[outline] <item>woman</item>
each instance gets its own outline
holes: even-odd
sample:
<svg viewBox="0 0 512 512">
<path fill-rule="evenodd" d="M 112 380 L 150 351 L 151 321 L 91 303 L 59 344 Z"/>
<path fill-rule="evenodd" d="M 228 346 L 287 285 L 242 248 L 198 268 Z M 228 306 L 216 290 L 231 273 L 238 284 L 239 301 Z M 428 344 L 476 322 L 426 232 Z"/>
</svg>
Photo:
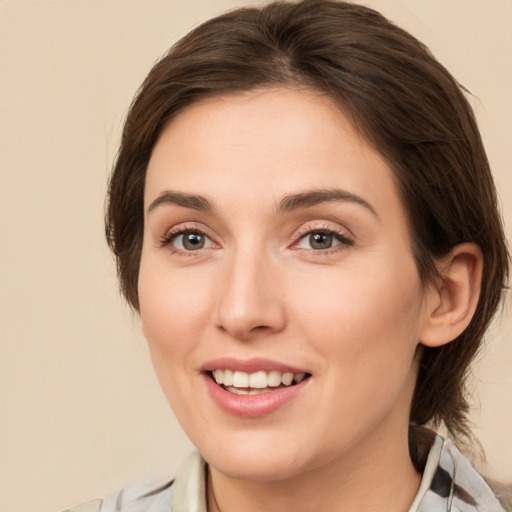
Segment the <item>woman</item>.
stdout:
<svg viewBox="0 0 512 512">
<path fill-rule="evenodd" d="M 420 42 L 370 9 L 350 3 L 308 0 L 296 3 L 272 3 L 260 9 L 241 9 L 208 21 L 180 41 L 149 73 L 128 114 L 109 190 L 106 235 L 116 257 L 122 292 L 141 318 L 158 379 L 180 423 L 198 449 L 174 481 L 159 489 L 130 490 L 90 505 L 91 510 L 219 511 L 258 510 L 503 511 L 493 492 L 453 444 L 423 427 L 444 425 L 455 440 L 468 436 L 464 375 L 499 304 L 508 271 L 508 259 L 492 178 L 473 114 L 457 83 Z"/>
</svg>

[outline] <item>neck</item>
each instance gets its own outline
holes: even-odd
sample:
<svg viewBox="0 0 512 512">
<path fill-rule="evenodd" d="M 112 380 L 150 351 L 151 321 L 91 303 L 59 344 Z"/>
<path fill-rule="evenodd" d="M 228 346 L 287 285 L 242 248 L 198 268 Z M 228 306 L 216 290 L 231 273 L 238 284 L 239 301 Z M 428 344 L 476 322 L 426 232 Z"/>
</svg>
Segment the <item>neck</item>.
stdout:
<svg viewBox="0 0 512 512">
<path fill-rule="evenodd" d="M 410 506 L 418 489 L 421 477 L 414 468 L 409 456 L 408 439 L 408 429 L 406 425 L 394 432 L 393 440 L 379 432 L 371 439 L 365 438 L 364 443 L 355 445 L 341 456 L 334 459 L 328 463 L 287 479 L 275 481 L 254 481 L 234 479 L 220 473 L 213 468 L 209 468 L 208 485 L 208 508 L 209 512 L 284 512 L 319 512 L 323 511 L 338 512 L 357 510 L 387 512 L 406 512 Z"/>
</svg>

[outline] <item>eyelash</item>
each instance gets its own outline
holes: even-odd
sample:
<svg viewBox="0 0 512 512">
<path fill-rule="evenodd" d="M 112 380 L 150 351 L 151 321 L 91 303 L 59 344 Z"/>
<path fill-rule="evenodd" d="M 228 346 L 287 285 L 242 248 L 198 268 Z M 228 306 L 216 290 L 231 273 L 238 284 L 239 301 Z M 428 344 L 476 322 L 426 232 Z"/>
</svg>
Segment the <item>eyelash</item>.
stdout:
<svg viewBox="0 0 512 512">
<path fill-rule="evenodd" d="M 315 234 L 319 234 L 331 236 L 337 240 L 340 244 L 324 249 L 302 249 L 310 252 L 316 256 L 327 255 L 354 245 L 354 240 L 348 237 L 344 231 L 332 227 L 323 226 L 316 228 L 304 228 L 300 230 L 294 236 L 294 241 L 290 247 L 295 250 L 302 250 L 296 246 L 307 237 Z M 187 233 L 196 233 L 212 241 L 210 236 L 202 229 L 195 225 L 187 225 L 185 226 L 179 226 L 170 230 L 160 239 L 159 243 L 160 247 L 169 247 L 175 253 L 182 255 L 191 256 L 201 252 L 201 248 L 195 251 L 190 251 L 179 249 L 173 246 L 172 242 L 176 240 L 178 237 Z"/>
<path fill-rule="evenodd" d="M 168 247 L 174 252 L 181 254 L 188 255 L 192 255 L 201 251 L 201 248 L 196 251 L 184 251 L 173 246 L 172 242 L 177 239 L 181 235 L 188 233 L 195 233 L 200 235 L 206 238 L 211 241 L 211 237 L 203 230 L 196 225 L 190 225 L 182 226 L 182 225 L 174 228 L 169 231 L 160 239 L 159 243 L 160 247 Z"/>
<path fill-rule="evenodd" d="M 297 241 L 293 242 L 292 247 L 296 250 L 301 250 L 297 246 L 301 241 L 314 234 L 319 234 L 331 236 L 339 241 L 339 245 L 324 249 L 306 249 L 316 256 L 324 256 L 340 250 L 343 250 L 350 246 L 354 246 L 354 240 L 348 237 L 345 231 L 328 226 L 321 226 L 323 227 L 307 228 L 301 229 L 294 237 Z"/>
</svg>

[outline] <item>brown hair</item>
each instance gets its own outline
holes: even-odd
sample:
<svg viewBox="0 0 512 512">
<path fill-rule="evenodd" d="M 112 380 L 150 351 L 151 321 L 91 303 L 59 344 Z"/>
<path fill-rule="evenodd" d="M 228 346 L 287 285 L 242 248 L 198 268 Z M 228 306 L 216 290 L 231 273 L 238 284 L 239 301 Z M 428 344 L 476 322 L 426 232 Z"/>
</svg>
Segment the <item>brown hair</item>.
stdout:
<svg viewBox="0 0 512 512">
<path fill-rule="evenodd" d="M 273 2 L 261 8 L 240 9 L 207 21 L 178 42 L 152 69 L 139 90 L 126 119 L 120 149 L 109 185 L 106 230 L 108 242 L 115 255 L 122 291 L 132 307 L 138 310 L 137 284 L 143 233 L 143 199 L 146 169 L 153 148 L 163 128 L 177 112 L 206 97 L 247 91 L 259 87 L 276 85 L 305 86 L 327 94 L 336 101 L 365 139 L 383 155 L 394 173 L 409 220 L 413 249 L 420 276 L 426 284 L 436 275 L 435 259 L 446 254 L 457 244 L 470 241 L 478 244 L 483 252 L 484 266 L 480 299 L 476 312 L 468 328 L 454 341 L 440 348 L 424 348 L 411 413 L 411 422 L 419 425 L 444 423 L 452 435 L 467 434 L 466 419 L 468 405 L 465 395 L 465 380 L 468 366 L 478 350 L 485 331 L 498 306 L 508 273 L 508 256 L 492 176 L 473 113 L 458 84 L 422 43 L 371 9 L 350 3 L 325 0 L 306 0 L 298 2 Z"/>
</svg>

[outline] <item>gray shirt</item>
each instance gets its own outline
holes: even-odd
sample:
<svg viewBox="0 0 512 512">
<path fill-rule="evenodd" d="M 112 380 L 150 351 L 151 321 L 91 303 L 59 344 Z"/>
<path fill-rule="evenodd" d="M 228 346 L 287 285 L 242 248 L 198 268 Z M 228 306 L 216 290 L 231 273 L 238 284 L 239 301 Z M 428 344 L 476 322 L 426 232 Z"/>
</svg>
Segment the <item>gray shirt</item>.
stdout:
<svg viewBox="0 0 512 512">
<path fill-rule="evenodd" d="M 450 441 L 436 436 L 430 449 L 420 486 L 409 512 L 505 512 L 487 484 L 470 463 Z M 108 497 L 91 501 L 64 512 L 207 512 L 206 503 L 206 462 L 197 451 L 191 455 L 175 480 L 156 487 L 141 483 L 127 487 Z"/>
</svg>

